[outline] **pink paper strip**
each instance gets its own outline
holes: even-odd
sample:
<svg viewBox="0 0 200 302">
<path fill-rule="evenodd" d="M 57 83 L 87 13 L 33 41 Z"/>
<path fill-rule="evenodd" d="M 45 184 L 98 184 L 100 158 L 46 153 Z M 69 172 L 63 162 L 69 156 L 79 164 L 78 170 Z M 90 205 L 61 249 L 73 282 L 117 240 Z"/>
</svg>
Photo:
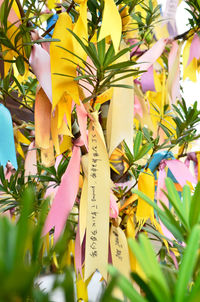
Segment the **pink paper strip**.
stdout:
<svg viewBox="0 0 200 302">
<path fill-rule="evenodd" d="M 142 119 L 143 116 L 143 112 L 142 107 L 138 98 L 135 94 L 134 97 L 134 115 L 138 114 Z"/>
<path fill-rule="evenodd" d="M 168 206 L 167 203 L 168 200 L 166 196 L 163 192 L 164 191 L 161 191 L 166 189 L 165 187 L 165 183 L 166 173 L 164 168 L 162 169 L 160 169 L 158 178 L 157 189 L 157 202 L 158 206 L 162 209 L 162 205 L 160 204 L 160 200 L 167 206 Z"/>
<path fill-rule="evenodd" d="M 13 24 L 14 22 L 15 24 L 15 26 L 18 27 L 20 27 L 18 26 L 22 23 L 21 22 L 18 17 L 13 8 L 12 7 L 9 13 L 8 20 L 8 21 Z M 0 0 L 0 7 L 4 1 L 5 0 Z"/>
<path fill-rule="evenodd" d="M 178 50 L 179 47 L 177 42 L 175 41 L 173 41 L 172 46 L 172 47 L 169 54 L 168 61 L 169 72 L 172 70 L 174 62 L 176 58 Z"/>
<path fill-rule="evenodd" d="M 162 38 L 154 44 L 152 48 L 151 48 L 137 60 L 138 65 L 137 63 L 136 67 L 139 67 L 140 70 L 148 70 L 153 63 L 160 57 L 163 52 L 165 47 L 168 40 L 169 39 L 166 39 Z"/>
<path fill-rule="evenodd" d="M 118 210 L 117 201 L 116 203 L 117 199 L 116 197 L 111 191 L 110 198 L 110 217 L 113 218 L 117 218 L 119 213 L 119 208 Z"/>
<path fill-rule="evenodd" d="M 176 160 L 166 160 L 166 163 L 168 167 L 171 171 L 174 176 L 178 182 L 182 187 L 187 184 L 187 181 L 191 182 L 192 184 L 196 184 L 197 182 L 197 181 L 194 177 L 190 171 L 186 166 L 185 164 L 180 161 L 175 159 Z"/>
<path fill-rule="evenodd" d="M 47 234 L 55 226 L 54 238 L 55 242 L 57 241 L 64 228 L 67 219 L 70 212 L 71 211 L 75 201 L 79 186 L 80 162 L 81 156 L 80 147 L 74 146 L 71 159 L 70 160 L 67 169 L 62 178 L 61 183 L 59 187 L 46 220 L 43 231 L 43 235 Z"/>
<path fill-rule="evenodd" d="M 153 70 L 153 65 L 151 65 L 147 71 L 148 72 L 143 73 L 143 75 L 141 77 L 141 83 L 142 89 L 144 93 L 147 91 L 155 91 L 154 77 Z"/>
<path fill-rule="evenodd" d="M 29 176 L 30 175 L 36 175 L 37 173 L 37 160 L 36 155 L 37 151 L 35 146 L 35 142 L 34 141 L 29 145 L 27 154 L 26 156 L 24 170 L 25 168 L 25 177 Z"/>
<path fill-rule="evenodd" d="M 200 39 L 198 35 L 198 34 L 195 33 L 191 44 L 189 57 L 187 65 L 188 66 L 193 59 L 196 58 L 198 61 L 200 57 Z"/>
<path fill-rule="evenodd" d="M 83 142 L 87 149 L 88 149 L 88 143 L 87 126 L 87 112 L 82 102 L 80 100 L 80 105 L 76 105 L 76 107 L 78 119 L 79 126 L 82 140 L 83 140 Z"/>
<path fill-rule="evenodd" d="M 171 89 L 170 93 L 171 95 L 171 100 L 172 104 L 175 104 L 177 98 L 180 98 L 180 67 L 178 67 L 178 68 L 175 75 L 174 76 L 174 80 Z M 172 72 L 173 66 L 175 62 L 176 58 L 178 54 L 179 47 L 177 42 L 175 40 L 172 44 L 172 46 L 171 50 L 169 54 L 168 63 L 169 69 L 169 73 Z"/>
<path fill-rule="evenodd" d="M 50 101 L 52 104 L 52 91 L 51 76 L 50 61 L 50 57 L 47 51 L 43 49 L 40 45 L 34 44 L 32 48 L 31 54 L 29 60 L 29 62 L 31 66 L 33 71 L 42 87 Z"/>
<path fill-rule="evenodd" d="M 159 208 L 163 209 L 162 204 L 161 206 L 160 199 L 167 207 L 169 206 L 168 199 L 164 193 L 163 194 L 162 190 L 166 191 L 165 182 L 166 174 L 165 169 L 166 161 L 164 160 L 160 165 L 160 169 L 158 178 L 157 191 L 157 204 L 159 207 Z M 175 239 L 171 232 L 170 232 L 162 222 L 159 218 L 159 222 L 163 232 L 164 236 L 172 240 L 174 240 Z"/>
</svg>

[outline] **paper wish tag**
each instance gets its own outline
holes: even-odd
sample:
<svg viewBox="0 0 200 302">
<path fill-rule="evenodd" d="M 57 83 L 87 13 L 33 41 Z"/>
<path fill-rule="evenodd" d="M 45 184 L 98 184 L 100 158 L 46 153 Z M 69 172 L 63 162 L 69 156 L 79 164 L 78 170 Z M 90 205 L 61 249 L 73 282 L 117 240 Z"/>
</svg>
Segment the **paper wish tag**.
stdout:
<svg viewBox="0 0 200 302">
<path fill-rule="evenodd" d="M 129 252 L 128 249 L 127 239 L 124 232 L 123 231 L 120 227 L 116 227 L 113 225 L 111 226 L 110 235 L 110 244 L 112 260 L 113 265 L 127 278 L 129 278 L 130 270 Z"/>
<path fill-rule="evenodd" d="M 97 111 L 91 114 L 93 119 L 90 123 L 89 128 L 89 149 L 88 159 L 89 157 L 88 166 L 88 205 L 87 218 L 86 241 L 85 270 L 84 280 L 88 279 L 97 269 L 106 281 L 107 277 L 108 251 L 109 227 L 109 214 L 110 192 L 111 187 L 110 176 L 110 171 L 108 154 L 106 148 L 102 129 L 98 121 L 98 116 Z"/>
<path fill-rule="evenodd" d="M 124 232 L 123 231 L 119 226 L 117 227 L 113 225 L 111 226 L 110 235 L 110 245 L 112 261 L 113 266 L 123 275 L 128 279 L 131 277 L 129 277 L 131 269 L 130 267 L 129 252 L 128 248 L 127 239 Z M 117 298 L 122 299 L 124 298 L 122 292 L 118 289 L 114 289 L 113 295 Z M 119 221 L 121 219 L 118 219 L 118 223 Z"/>
</svg>

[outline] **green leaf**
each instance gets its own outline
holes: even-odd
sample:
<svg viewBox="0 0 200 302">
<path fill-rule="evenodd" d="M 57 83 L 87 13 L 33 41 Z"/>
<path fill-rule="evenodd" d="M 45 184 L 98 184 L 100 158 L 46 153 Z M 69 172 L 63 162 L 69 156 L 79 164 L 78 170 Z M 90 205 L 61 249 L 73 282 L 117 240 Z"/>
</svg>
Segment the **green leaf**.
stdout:
<svg viewBox="0 0 200 302">
<path fill-rule="evenodd" d="M 165 180 L 165 182 L 167 189 L 168 193 L 167 196 L 175 210 L 177 215 L 182 223 L 187 230 L 188 228 L 187 217 L 185 217 L 185 214 L 183 210 L 183 205 L 180 198 L 178 193 L 173 182 L 170 178 L 167 177 Z"/>
<path fill-rule="evenodd" d="M 129 85 L 121 84 L 110 84 L 109 87 L 116 87 L 129 89 L 133 89 L 134 87 Z"/>
<path fill-rule="evenodd" d="M 189 238 L 187 246 L 185 250 L 178 274 L 178 277 L 176 285 L 175 298 L 175 302 L 183 302 L 188 292 L 188 285 L 192 278 L 193 272 L 197 259 L 200 240 L 200 227 L 199 225 L 194 227 Z"/>
<path fill-rule="evenodd" d="M 108 66 L 104 69 L 106 70 L 121 69 L 129 67 L 135 65 L 136 63 L 132 61 L 125 61 L 123 62 L 118 63 L 111 65 Z"/>
<path fill-rule="evenodd" d="M 106 53 L 103 64 L 103 66 L 107 66 L 109 65 L 111 60 L 114 56 L 115 54 L 113 44 L 112 42 L 109 47 L 107 52 Z"/>
<path fill-rule="evenodd" d="M 25 69 L 24 60 L 22 56 L 18 56 L 16 59 L 16 64 L 18 71 L 20 75 L 24 75 L 25 71 Z"/>
<path fill-rule="evenodd" d="M 163 274 L 161 270 L 154 251 L 149 239 L 143 234 L 140 234 L 139 237 L 139 243 L 138 243 L 134 240 L 130 238 L 128 240 L 129 245 L 133 253 L 137 259 L 147 278 L 149 286 L 151 289 L 157 300 L 161 302 L 165 301 L 169 301 L 170 294 L 169 291 L 166 281 Z"/>
<path fill-rule="evenodd" d="M 23 30 L 22 33 L 22 37 L 25 53 L 27 58 L 29 59 L 31 52 L 31 44 L 30 46 L 31 40 L 31 36 L 29 31 Z"/>
<path fill-rule="evenodd" d="M 123 142 L 124 144 L 125 154 L 129 161 L 129 163 L 131 166 L 134 160 L 133 154 L 131 152 L 126 142 L 124 140 Z"/>
<path fill-rule="evenodd" d="M 117 269 L 109 265 L 108 270 L 112 277 L 118 276 L 117 281 L 118 287 L 119 287 L 125 296 L 126 297 L 130 299 L 130 301 L 139 302 L 147 302 L 147 300 L 138 293 L 133 286 L 129 280 L 127 279 L 122 275 L 120 273 Z"/>
<path fill-rule="evenodd" d="M 148 143 L 150 144 L 146 144 L 143 146 L 142 147 L 135 158 L 133 159 L 136 161 L 143 157 L 149 152 L 152 147 L 153 149 L 153 143 Z"/>
<path fill-rule="evenodd" d="M 103 66 L 103 64 L 105 56 L 105 46 L 106 46 L 105 42 L 105 38 L 103 39 L 97 43 L 98 54 L 99 60 L 101 65 Z"/>
<path fill-rule="evenodd" d="M 187 302 L 197 302 L 199 301 L 200 293 L 200 274 L 199 274 L 196 280 L 195 281 L 195 282 L 190 293 L 189 297 L 187 297 Z"/>
<path fill-rule="evenodd" d="M 167 136 L 167 137 L 171 137 L 172 133 L 173 135 L 172 131 L 171 131 L 164 125 L 160 123 L 159 124 L 159 125 L 165 133 Z"/>
<path fill-rule="evenodd" d="M 134 157 L 136 157 L 139 151 L 141 143 L 142 143 L 142 136 L 143 138 L 142 133 L 141 131 L 138 131 L 135 138 L 134 145 Z"/>
<path fill-rule="evenodd" d="M 145 296 L 148 300 L 149 301 L 153 302 L 157 302 L 157 299 L 156 298 L 149 287 L 149 285 L 137 274 L 133 272 L 131 272 L 131 276 L 134 281 L 139 285 L 142 291 L 143 293 L 144 291 Z"/>
<path fill-rule="evenodd" d="M 200 214 L 200 202 L 199 197 L 200 199 L 200 182 L 198 182 L 197 186 L 196 186 L 194 194 L 192 198 L 191 203 L 189 215 L 189 222 L 191 227 L 192 227 L 199 222 Z"/>
<path fill-rule="evenodd" d="M 191 195 L 191 191 L 189 186 L 187 185 L 186 184 L 183 188 L 183 195 L 182 193 L 183 199 L 183 205 L 182 209 L 183 209 L 185 213 L 185 217 L 187 221 L 188 225 L 189 223 L 189 216 L 191 204 L 191 199 L 192 199 Z"/>
<path fill-rule="evenodd" d="M 184 240 L 183 233 L 182 235 L 182 230 L 179 225 L 177 221 L 175 219 L 173 215 L 165 205 L 161 202 L 162 205 L 165 210 L 164 212 L 155 202 L 154 202 L 147 196 L 142 192 L 136 189 L 134 189 L 133 188 L 132 193 L 136 193 L 139 196 L 145 201 L 153 207 L 157 212 L 157 213 L 164 224 L 169 230 L 171 232 L 172 232 L 175 237 L 180 241 Z"/>
</svg>

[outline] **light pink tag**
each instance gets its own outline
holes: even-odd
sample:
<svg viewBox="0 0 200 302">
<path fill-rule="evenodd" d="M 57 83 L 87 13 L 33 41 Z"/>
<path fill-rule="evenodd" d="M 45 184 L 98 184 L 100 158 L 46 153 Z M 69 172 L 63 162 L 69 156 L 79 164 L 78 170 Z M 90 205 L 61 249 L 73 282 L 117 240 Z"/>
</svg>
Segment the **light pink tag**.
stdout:
<svg viewBox="0 0 200 302">
<path fill-rule="evenodd" d="M 52 104 L 52 91 L 51 76 L 50 61 L 50 57 L 47 51 L 43 49 L 40 45 L 34 44 L 32 48 L 31 54 L 29 60 L 29 62 L 33 70 L 33 71 L 42 87 L 50 101 Z"/>
<path fill-rule="evenodd" d="M 168 167 L 171 171 L 174 176 L 178 182 L 182 187 L 187 184 L 187 181 L 191 182 L 192 184 L 196 184 L 197 182 L 197 181 L 190 171 L 183 162 L 182 162 L 178 160 L 174 159 L 175 160 L 167 160 L 166 163 Z"/>
<path fill-rule="evenodd" d="M 71 211 L 75 201 L 79 186 L 80 162 L 81 156 L 80 147 L 74 146 L 71 159 L 70 160 L 67 169 L 62 178 L 61 183 L 58 189 L 54 200 L 53 201 L 52 206 L 48 214 L 44 227 L 43 231 L 43 235 L 45 235 L 55 226 L 54 238 L 55 242 L 57 241 L 64 228 L 67 219 L 70 212 Z"/>
<path fill-rule="evenodd" d="M 158 41 L 147 51 L 137 60 L 137 64 L 136 67 L 139 67 L 140 70 L 148 70 L 155 61 L 160 57 L 163 52 L 165 47 L 168 40 L 163 38 Z"/>
<path fill-rule="evenodd" d="M 198 34 L 195 33 L 192 41 L 191 44 L 189 57 L 187 65 L 188 66 L 193 59 L 196 58 L 198 61 L 200 57 L 200 39 L 198 35 Z"/>
<path fill-rule="evenodd" d="M 147 91 L 155 91 L 154 77 L 153 70 L 153 65 L 151 65 L 147 71 L 148 72 L 143 73 L 141 77 L 141 83 L 142 89 L 144 93 Z"/>
</svg>

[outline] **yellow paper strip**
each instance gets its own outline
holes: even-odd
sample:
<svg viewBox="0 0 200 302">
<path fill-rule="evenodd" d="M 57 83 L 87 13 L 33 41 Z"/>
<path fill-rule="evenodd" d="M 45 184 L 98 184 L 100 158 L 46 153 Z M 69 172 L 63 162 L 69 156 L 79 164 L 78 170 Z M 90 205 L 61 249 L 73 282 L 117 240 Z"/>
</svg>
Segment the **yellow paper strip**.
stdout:
<svg viewBox="0 0 200 302">
<path fill-rule="evenodd" d="M 51 104 L 43 89 L 41 88 L 40 88 L 36 95 L 35 106 L 35 136 L 36 146 L 40 148 L 47 149 L 50 147 L 50 141 L 51 121 Z"/>
<path fill-rule="evenodd" d="M 138 189 L 142 192 L 146 194 L 151 200 L 154 200 L 155 186 L 155 181 L 154 176 L 149 168 L 143 172 L 140 173 L 138 183 Z M 154 210 L 152 206 L 151 206 L 145 201 L 142 198 L 138 197 L 138 203 L 136 213 L 136 217 L 139 224 L 139 229 L 141 229 L 145 222 L 146 222 L 149 218 L 153 224 L 154 222 Z"/>
<path fill-rule="evenodd" d="M 72 35 L 67 29 L 72 30 L 72 21 L 69 15 L 65 12 L 60 14 L 56 24 L 52 38 L 61 40 L 58 42 L 54 42 L 50 44 L 51 73 L 52 81 L 53 110 L 60 100 L 65 92 L 71 96 L 75 103 L 79 104 L 79 96 L 78 87 L 77 83 L 72 79 L 76 77 L 76 65 L 68 61 L 63 59 L 64 58 L 74 61 L 74 56 L 66 51 L 58 47 L 58 45 L 72 52 L 74 51 L 73 46 Z M 57 75 L 61 73 L 63 75 Z"/>
<path fill-rule="evenodd" d="M 122 30 L 122 23 L 120 15 L 114 1 L 112 0 L 104 0 L 104 8 L 103 15 L 102 24 L 98 41 L 99 41 L 106 37 L 110 35 L 110 36 L 112 40 L 115 51 L 116 53 L 118 50 L 121 38 Z"/>
<path fill-rule="evenodd" d="M 101 127 L 98 121 L 97 111 L 91 115 L 94 120 L 90 122 L 89 129 L 89 154 L 88 177 L 88 203 L 87 220 L 86 243 L 85 270 L 85 274 L 84 279 L 86 280 L 91 274 L 97 270 L 98 270 L 106 281 L 107 277 L 108 251 L 109 223 L 109 214 L 110 192 L 111 185 L 110 178 L 110 173 L 109 160 Z"/>
<path fill-rule="evenodd" d="M 109 157 L 115 149 L 124 139 L 127 144 L 130 150 L 133 151 L 133 130 L 134 108 L 134 89 L 127 89 L 119 87 L 115 87 L 113 92 L 113 96 L 110 105 L 107 121 L 107 143 L 109 151 Z M 133 86 L 133 77 L 130 77 L 119 81 L 118 84 Z M 128 54 L 123 56 L 122 61 L 128 60 Z"/>
<path fill-rule="evenodd" d="M 116 227 L 112 225 L 111 227 L 110 236 L 110 245 L 111 249 L 112 261 L 113 265 L 127 278 L 129 278 L 130 270 L 129 254 L 128 250 L 128 246 L 126 237 L 124 233 L 120 227 Z"/>
</svg>

